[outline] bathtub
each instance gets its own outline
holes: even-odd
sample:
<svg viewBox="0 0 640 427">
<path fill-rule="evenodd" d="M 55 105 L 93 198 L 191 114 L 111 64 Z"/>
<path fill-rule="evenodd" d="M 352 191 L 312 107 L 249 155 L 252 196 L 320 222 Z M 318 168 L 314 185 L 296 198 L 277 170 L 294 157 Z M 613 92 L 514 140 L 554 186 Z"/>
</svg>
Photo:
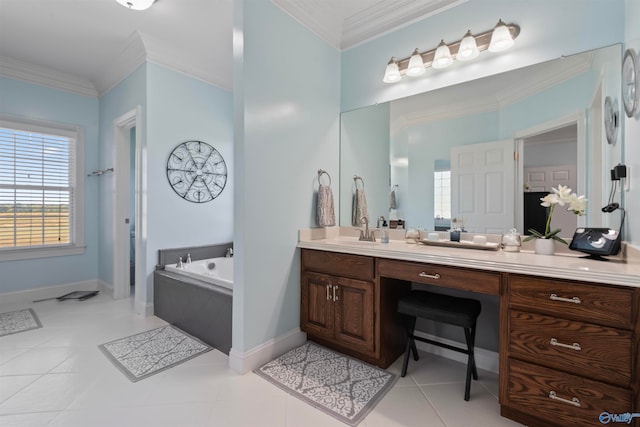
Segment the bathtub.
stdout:
<svg viewBox="0 0 640 427">
<path fill-rule="evenodd" d="M 177 268 L 175 264 L 167 264 L 154 272 L 154 314 L 159 317 L 226 354 L 231 350 L 232 322 L 233 278 L 233 258 L 218 257 L 195 261 L 183 264 L 183 268 Z"/>
<path fill-rule="evenodd" d="M 178 268 L 176 264 L 171 264 L 165 265 L 165 270 L 186 276 L 229 289 L 233 289 L 233 258 L 220 257 L 194 261 L 190 263 L 183 263 L 183 268 Z"/>
</svg>

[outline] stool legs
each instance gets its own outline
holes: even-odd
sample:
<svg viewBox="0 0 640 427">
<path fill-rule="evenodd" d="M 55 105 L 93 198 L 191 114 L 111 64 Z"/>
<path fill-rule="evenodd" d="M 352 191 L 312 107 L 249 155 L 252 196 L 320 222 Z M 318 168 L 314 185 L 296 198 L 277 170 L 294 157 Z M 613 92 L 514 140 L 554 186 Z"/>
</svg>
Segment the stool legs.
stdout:
<svg viewBox="0 0 640 427">
<path fill-rule="evenodd" d="M 416 317 L 411 317 L 408 323 L 407 328 L 407 342 L 403 362 L 401 377 L 405 377 L 406 375 L 410 353 L 413 353 L 414 358 L 415 362 L 419 360 L 417 349 L 413 336 L 415 328 L 416 321 Z"/>
<path fill-rule="evenodd" d="M 478 376 L 475 361 L 474 352 L 475 332 L 476 326 L 475 324 L 470 328 L 462 328 L 464 329 L 467 346 L 468 355 L 467 372 L 466 376 L 465 393 L 464 399 L 468 402 L 470 395 L 470 391 L 471 381 L 472 375 L 474 380 L 478 380 Z"/>
</svg>

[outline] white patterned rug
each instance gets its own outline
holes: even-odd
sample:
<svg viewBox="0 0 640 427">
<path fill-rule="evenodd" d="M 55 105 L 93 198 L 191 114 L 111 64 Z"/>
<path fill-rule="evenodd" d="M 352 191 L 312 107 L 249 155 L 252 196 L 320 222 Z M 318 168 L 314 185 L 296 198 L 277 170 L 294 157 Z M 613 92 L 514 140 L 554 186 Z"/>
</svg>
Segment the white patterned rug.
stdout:
<svg viewBox="0 0 640 427">
<path fill-rule="evenodd" d="M 26 331 L 34 329 L 41 328 L 42 326 L 35 312 L 31 309 L 24 309 L 15 311 L 3 313 L 0 314 L 0 337 L 12 334 Z"/>
<path fill-rule="evenodd" d="M 352 426 L 357 425 L 373 408 L 392 386 L 396 379 L 395 375 L 379 368 L 312 343 L 308 342 L 253 371 L 289 393 L 343 422 Z"/>
<path fill-rule="evenodd" d="M 189 335 L 171 325 L 165 326 L 99 345 L 102 351 L 131 381 L 135 382 L 175 366 L 206 352 L 210 351 L 212 347 Z"/>
</svg>

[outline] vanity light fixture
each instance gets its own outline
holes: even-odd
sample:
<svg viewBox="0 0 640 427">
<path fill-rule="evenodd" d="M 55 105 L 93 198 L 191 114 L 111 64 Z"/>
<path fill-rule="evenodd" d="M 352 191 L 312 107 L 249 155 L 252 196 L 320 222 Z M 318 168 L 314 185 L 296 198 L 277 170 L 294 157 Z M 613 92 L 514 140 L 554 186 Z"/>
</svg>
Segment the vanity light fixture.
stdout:
<svg viewBox="0 0 640 427">
<path fill-rule="evenodd" d="M 129 9 L 136 10 L 145 10 L 151 7 L 155 0 L 115 0 L 120 4 Z"/>
<path fill-rule="evenodd" d="M 434 58 L 432 63 L 432 67 L 436 69 L 440 69 L 445 68 L 452 64 L 454 60 L 452 56 L 449 48 L 442 39 L 434 54 Z"/>
<path fill-rule="evenodd" d="M 393 56 L 386 67 L 383 83 L 394 83 L 400 81 L 404 75 L 411 76 L 418 76 L 424 73 L 427 68 L 431 67 L 437 69 L 445 68 L 456 60 L 467 61 L 474 59 L 483 51 L 488 50 L 492 52 L 500 52 L 512 47 L 520 32 L 520 27 L 516 24 L 506 24 L 500 19 L 493 29 L 474 35 L 469 30 L 462 39 L 447 45 L 442 39 L 437 48 L 422 53 L 416 48 L 411 56 L 398 60 Z"/>
</svg>

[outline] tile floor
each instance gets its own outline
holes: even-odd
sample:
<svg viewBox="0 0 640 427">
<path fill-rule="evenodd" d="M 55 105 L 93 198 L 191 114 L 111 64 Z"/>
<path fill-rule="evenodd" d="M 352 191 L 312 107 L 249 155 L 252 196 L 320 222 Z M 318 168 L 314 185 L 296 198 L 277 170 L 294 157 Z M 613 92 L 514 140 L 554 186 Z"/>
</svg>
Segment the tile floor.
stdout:
<svg viewBox="0 0 640 427">
<path fill-rule="evenodd" d="M 0 426 L 124 427 L 128 426 L 305 427 L 344 427 L 344 424 L 289 395 L 252 373 L 240 375 L 229 370 L 227 356 L 215 350 L 190 360 L 183 364 L 133 384 L 106 359 L 97 346 L 106 342 L 163 325 L 164 321 L 156 317 L 142 318 L 133 314 L 131 300 L 114 300 L 103 294 L 87 301 L 43 302 L 21 306 L 0 304 L 0 313 L 29 307 L 34 308 L 44 327 L 0 338 Z M 360 427 L 425 427 L 482 426 L 495 427 L 520 425 L 500 417 L 497 399 L 497 375 L 480 370 L 480 381 L 472 383 L 470 402 L 463 401 L 465 365 L 429 354 L 423 354 L 419 362 L 411 362 L 408 377 L 401 378 L 362 423 Z M 399 374 L 401 364 L 399 359 L 389 370 Z"/>
</svg>

